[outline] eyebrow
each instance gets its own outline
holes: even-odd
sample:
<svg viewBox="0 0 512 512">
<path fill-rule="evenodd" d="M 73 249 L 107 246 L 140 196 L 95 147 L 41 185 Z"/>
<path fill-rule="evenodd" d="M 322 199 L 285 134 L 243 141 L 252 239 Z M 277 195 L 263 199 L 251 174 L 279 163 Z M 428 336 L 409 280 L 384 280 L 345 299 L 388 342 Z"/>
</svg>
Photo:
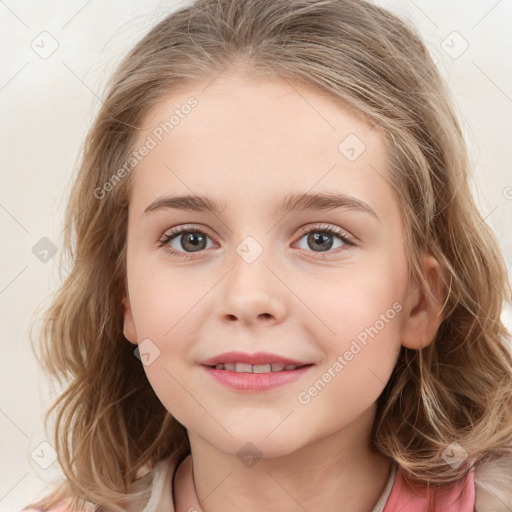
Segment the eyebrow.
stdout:
<svg viewBox="0 0 512 512">
<path fill-rule="evenodd" d="M 372 208 L 364 202 L 354 197 L 341 194 L 309 193 L 303 193 L 301 194 L 292 194 L 285 197 L 275 210 L 275 214 L 281 214 L 293 211 L 316 210 L 321 211 L 327 211 L 340 208 L 364 212 L 373 216 L 378 220 L 380 220 L 378 216 Z M 168 197 L 160 198 L 151 203 L 144 211 L 145 214 L 162 209 L 173 209 L 191 211 L 209 211 L 213 213 L 221 213 L 226 207 L 225 203 L 221 204 L 209 197 L 198 195 L 186 195 L 184 196 Z"/>
</svg>

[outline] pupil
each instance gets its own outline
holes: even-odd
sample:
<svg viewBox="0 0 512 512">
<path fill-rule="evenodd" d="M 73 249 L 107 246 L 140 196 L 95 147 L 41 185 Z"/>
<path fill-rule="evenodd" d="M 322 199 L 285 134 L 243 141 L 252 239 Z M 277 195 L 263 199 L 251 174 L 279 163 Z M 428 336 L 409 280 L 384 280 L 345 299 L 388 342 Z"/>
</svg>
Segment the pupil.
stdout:
<svg viewBox="0 0 512 512">
<path fill-rule="evenodd" d="M 308 238 L 308 242 L 313 246 L 318 243 L 321 247 L 320 248 L 324 250 L 328 250 L 332 247 L 333 243 L 331 239 L 331 235 L 326 233 L 320 234 L 322 233 L 311 233 Z"/>
<path fill-rule="evenodd" d="M 200 244 L 205 242 L 205 237 L 200 234 L 196 233 L 191 233 L 183 235 L 182 240 L 182 246 L 187 250 L 187 244 L 191 244 L 189 248 L 191 248 L 191 252 L 194 252 L 203 248 Z"/>
</svg>

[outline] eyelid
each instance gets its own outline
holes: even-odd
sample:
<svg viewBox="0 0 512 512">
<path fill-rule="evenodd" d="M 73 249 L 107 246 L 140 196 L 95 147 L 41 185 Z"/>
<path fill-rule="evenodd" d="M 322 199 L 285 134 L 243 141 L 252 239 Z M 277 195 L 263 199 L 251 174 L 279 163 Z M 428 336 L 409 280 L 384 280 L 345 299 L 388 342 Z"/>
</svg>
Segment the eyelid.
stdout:
<svg viewBox="0 0 512 512">
<path fill-rule="evenodd" d="M 191 232 L 197 232 L 206 234 L 210 239 L 214 239 L 209 230 L 205 227 L 199 224 L 184 224 L 171 228 L 167 229 L 160 237 L 157 241 L 160 247 L 165 245 L 173 238 L 181 234 Z"/>
<path fill-rule="evenodd" d="M 312 223 L 299 228 L 299 233 L 301 237 L 309 232 L 316 231 L 320 232 L 325 231 L 335 235 L 342 239 L 345 243 L 352 245 L 356 245 L 354 240 L 358 239 L 345 230 L 334 225 L 327 223 Z"/>
</svg>

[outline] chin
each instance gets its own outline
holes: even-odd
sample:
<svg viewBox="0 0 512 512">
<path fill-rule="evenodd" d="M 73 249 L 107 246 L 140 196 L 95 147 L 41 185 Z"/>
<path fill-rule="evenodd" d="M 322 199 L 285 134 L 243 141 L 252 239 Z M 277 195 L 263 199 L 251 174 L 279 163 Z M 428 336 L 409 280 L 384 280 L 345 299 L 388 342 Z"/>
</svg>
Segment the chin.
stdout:
<svg viewBox="0 0 512 512">
<path fill-rule="evenodd" d="M 255 432 L 243 433 L 236 435 L 232 432 L 234 437 L 224 438 L 222 443 L 211 443 L 219 450 L 241 459 L 241 461 L 248 459 L 272 459 L 286 456 L 301 448 L 302 444 L 298 442 L 291 442 L 293 441 L 288 434 L 284 432 L 282 436 L 272 434 L 268 437 L 264 437 L 268 434 L 267 429 L 262 429 L 259 433 Z"/>
</svg>

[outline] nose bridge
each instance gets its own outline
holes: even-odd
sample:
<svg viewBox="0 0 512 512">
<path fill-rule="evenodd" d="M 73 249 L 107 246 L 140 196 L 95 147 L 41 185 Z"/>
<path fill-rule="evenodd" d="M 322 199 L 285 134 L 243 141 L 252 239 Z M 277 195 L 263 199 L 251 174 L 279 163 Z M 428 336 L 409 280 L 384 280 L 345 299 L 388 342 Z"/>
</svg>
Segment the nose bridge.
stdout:
<svg viewBox="0 0 512 512">
<path fill-rule="evenodd" d="M 232 287 L 238 294 L 250 296 L 266 296 L 272 293 L 273 283 L 270 282 L 274 277 L 267 266 L 271 255 L 271 251 L 269 247 L 264 246 L 265 241 L 260 241 L 250 235 L 244 238 L 235 248 L 231 262 L 233 266 L 230 279 Z"/>
<path fill-rule="evenodd" d="M 252 236 L 246 236 L 239 245 L 235 247 L 230 263 L 231 270 L 227 276 L 220 303 L 221 315 L 228 316 L 232 319 L 237 318 L 247 323 L 262 318 L 273 317 L 278 320 L 282 316 L 284 309 L 282 284 L 271 269 L 272 252 Z"/>
</svg>

